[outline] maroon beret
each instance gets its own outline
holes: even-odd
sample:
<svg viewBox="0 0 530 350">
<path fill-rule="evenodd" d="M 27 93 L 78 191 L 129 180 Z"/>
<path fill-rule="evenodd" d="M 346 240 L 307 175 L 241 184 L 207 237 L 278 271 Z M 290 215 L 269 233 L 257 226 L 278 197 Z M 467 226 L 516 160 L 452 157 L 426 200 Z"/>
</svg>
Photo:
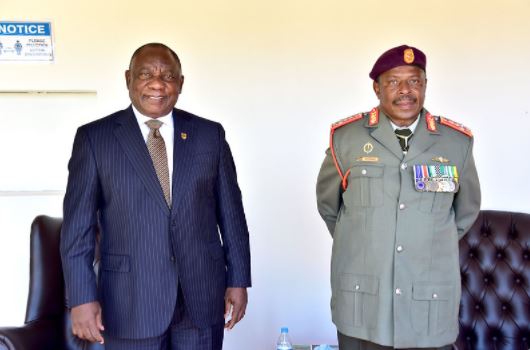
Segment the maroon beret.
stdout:
<svg viewBox="0 0 530 350">
<path fill-rule="evenodd" d="M 400 66 L 413 65 L 418 67 L 425 71 L 426 69 L 426 57 L 424 53 L 418 49 L 407 45 L 401 45 L 384 52 L 376 61 L 369 75 L 375 81 L 383 73 L 393 68 Z"/>
</svg>

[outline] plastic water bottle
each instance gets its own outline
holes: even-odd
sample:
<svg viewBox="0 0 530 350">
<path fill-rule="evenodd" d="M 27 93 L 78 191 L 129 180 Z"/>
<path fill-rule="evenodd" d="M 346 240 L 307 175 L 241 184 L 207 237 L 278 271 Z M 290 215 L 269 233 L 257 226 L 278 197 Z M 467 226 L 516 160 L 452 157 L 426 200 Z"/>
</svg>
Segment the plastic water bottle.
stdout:
<svg viewBox="0 0 530 350">
<path fill-rule="evenodd" d="M 288 328 L 286 327 L 282 327 L 281 329 L 281 333 L 278 339 L 277 344 L 277 350 L 292 350 L 292 343 L 289 337 L 288 332 Z"/>
</svg>

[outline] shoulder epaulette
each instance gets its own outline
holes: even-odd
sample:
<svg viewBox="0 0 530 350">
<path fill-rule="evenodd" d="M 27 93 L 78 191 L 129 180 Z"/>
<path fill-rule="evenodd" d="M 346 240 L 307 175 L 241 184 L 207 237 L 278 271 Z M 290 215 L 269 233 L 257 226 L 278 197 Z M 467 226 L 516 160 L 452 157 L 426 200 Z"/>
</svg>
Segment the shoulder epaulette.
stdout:
<svg viewBox="0 0 530 350">
<path fill-rule="evenodd" d="M 363 113 L 359 113 L 346 118 L 344 118 L 336 122 L 331 125 L 331 130 L 333 131 L 343 126 L 348 124 L 359 120 L 363 118 Z"/>
<path fill-rule="evenodd" d="M 463 125 L 452 120 L 444 117 L 439 116 L 438 119 L 440 124 L 447 126 L 464 134 L 470 137 L 474 136 L 473 135 L 471 130 Z"/>
<path fill-rule="evenodd" d="M 347 183 L 348 171 L 344 175 L 339 165 L 338 160 L 335 153 L 333 141 L 334 132 L 339 128 L 345 125 L 352 123 L 361 119 L 364 117 L 365 113 L 359 113 L 354 115 L 340 120 L 336 122 L 331 125 L 330 140 L 330 148 L 332 157 L 336 168 L 341 179 L 343 190 L 347 189 Z"/>
</svg>

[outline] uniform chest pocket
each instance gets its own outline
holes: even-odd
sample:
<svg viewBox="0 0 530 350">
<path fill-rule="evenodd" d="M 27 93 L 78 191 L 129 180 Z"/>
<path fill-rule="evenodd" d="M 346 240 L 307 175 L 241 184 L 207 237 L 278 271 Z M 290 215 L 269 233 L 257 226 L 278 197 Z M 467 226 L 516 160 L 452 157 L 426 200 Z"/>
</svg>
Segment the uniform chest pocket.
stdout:
<svg viewBox="0 0 530 350">
<path fill-rule="evenodd" d="M 344 203 L 347 205 L 365 207 L 378 207 L 383 205 L 384 191 L 384 165 L 377 165 L 373 164 L 369 165 L 362 164 L 352 166 L 348 171 L 348 187 L 343 196 Z"/>
</svg>

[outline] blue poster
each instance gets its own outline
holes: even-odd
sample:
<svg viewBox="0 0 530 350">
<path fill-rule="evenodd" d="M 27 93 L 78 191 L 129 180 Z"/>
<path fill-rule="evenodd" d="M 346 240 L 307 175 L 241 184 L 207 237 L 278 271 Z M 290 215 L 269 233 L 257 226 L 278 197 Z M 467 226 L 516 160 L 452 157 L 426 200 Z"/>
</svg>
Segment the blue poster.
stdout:
<svg viewBox="0 0 530 350">
<path fill-rule="evenodd" d="M 54 61 L 51 22 L 29 22 L 7 21 L 0 21 L 0 61 Z"/>
</svg>

